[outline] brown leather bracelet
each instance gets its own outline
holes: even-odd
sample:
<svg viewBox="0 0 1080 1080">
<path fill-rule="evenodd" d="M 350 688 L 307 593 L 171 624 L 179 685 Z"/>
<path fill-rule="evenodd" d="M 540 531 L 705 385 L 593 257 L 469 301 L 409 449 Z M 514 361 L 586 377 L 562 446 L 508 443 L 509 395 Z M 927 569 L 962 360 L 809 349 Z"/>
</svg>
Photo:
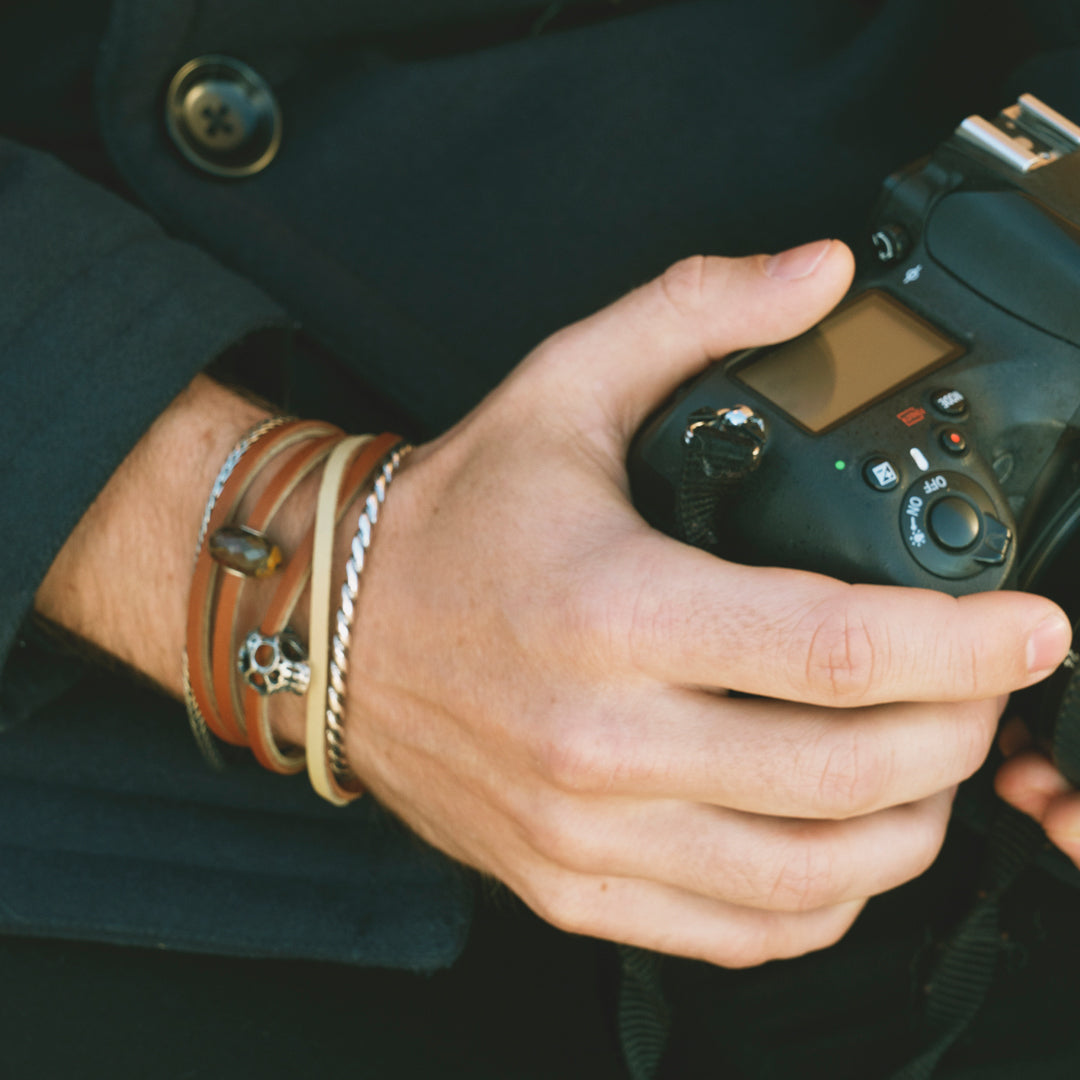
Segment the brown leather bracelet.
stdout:
<svg viewBox="0 0 1080 1080">
<path fill-rule="evenodd" d="M 257 760 L 268 770 L 285 774 L 301 772 L 305 765 L 305 750 L 301 747 L 293 747 L 283 750 L 278 746 L 271 729 L 267 697 L 248 687 L 243 688 L 245 726 L 251 748 Z M 313 524 L 298 546 L 279 577 L 275 594 L 259 628 L 262 635 L 270 637 L 285 630 L 311 575 L 314 537 Z M 345 513 L 367 484 L 375 468 L 388 449 L 399 440 L 397 436 L 385 435 L 374 439 L 363 447 L 344 475 L 337 511 L 337 521 L 341 522 Z"/>
<path fill-rule="evenodd" d="M 186 646 L 189 667 L 188 673 L 193 699 L 211 731 L 220 738 L 235 745 L 245 745 L 244 734 L 233 725 L 226 727 L 221 720 L 212 692 L 209 643 L 215 588 L 220 568 L 211 556 L 205 539 L 197 557 L 189 595 Z M 333 426 L 317 422 L 291 421 L 266 434 L 244 454 L 229 477 L 216 502 L 205 532 L 206 538 L 231 519 L 258 473 L 273 457 L 299 442 L 317 435 L 330 435 L 336 430 Z"/>
<path fill-rule="evenodd" d="M 212 685 L 217 708 L 224 727 L 238 732 L 246 738 L 242 701 L 236 672 L 235 627 L 240 598 L 245 580 L 244 576 L 226 572 L 222 578 L 214 608 L 211 656 Z M 279 509 L 305 477 L 326 458 L 332 448 L 345 434 L 339 431 L 332 435 L 319 437 L 301 447 L 275 475 L 247 516 L 246 527 L 263 533 L 270 525 Z"/>
</svg>

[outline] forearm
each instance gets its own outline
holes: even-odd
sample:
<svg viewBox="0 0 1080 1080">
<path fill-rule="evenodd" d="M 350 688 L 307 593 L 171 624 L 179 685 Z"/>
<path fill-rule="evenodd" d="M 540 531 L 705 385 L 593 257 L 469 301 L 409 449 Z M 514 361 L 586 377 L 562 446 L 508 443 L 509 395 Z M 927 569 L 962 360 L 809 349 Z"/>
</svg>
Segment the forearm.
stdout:
<svg viewBox="0 0 1080 1080">
<path fill-rule="evenodd" d="M 37 592 L 34 607 L 42 615 L 153 679 L 173 696 L 181 697 L 181 659 L 184 642 L 188 592 L 198 531 L 209 491 L 225 458 L 242 433 L 268 414 L 265 410 L 204 376 L 198 376 L 155 422 L 122 463 L 63 546 Z"/>
</svg>

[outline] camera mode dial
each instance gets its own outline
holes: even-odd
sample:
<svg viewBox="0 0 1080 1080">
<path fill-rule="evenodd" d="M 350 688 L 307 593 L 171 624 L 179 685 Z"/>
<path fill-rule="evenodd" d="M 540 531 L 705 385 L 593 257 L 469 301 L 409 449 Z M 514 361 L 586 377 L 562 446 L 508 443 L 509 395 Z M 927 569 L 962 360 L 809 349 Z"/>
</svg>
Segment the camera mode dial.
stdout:
<svg viewBox="0 0 1080 1080">
<path fill-rule="evenodd" d="M 908 489 L 901 504 L 900 526 L 903 539 L 910 554 L 923 568 L 940 577 L 955 579 L 971 577 L 988 567 L 1004 564 L 1012 544 L 1012 530 L 999 519 L 997 510 L 985 489 L 965 475 L 949 471 L 940 471 L 923 477 Z"/>
</svg>

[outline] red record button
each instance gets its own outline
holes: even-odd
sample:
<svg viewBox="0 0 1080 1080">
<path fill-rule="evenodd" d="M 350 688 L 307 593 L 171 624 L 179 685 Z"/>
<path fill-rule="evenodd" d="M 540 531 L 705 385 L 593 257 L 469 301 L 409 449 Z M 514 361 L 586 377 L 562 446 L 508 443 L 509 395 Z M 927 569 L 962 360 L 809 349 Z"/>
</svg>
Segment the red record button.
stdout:
<svg viewBox="0 0 1080 1080">
<path fill-rule="evenodd" d="M 967 448 L 967 444 L 965 436 L 959 431 L 955 429 L 945 429 L 940 436 L 940 441 L 943 448 L 948 452 L 955 455 L 963 454 Z"/>
</svg>

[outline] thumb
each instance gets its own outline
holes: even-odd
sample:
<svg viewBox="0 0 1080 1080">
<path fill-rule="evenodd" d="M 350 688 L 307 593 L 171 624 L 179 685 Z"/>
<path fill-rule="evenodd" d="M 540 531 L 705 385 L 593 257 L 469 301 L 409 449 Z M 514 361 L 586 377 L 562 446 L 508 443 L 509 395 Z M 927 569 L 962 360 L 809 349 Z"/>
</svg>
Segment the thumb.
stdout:
<svg viewBox="0 0 1080 1080">
<path fill-rule="evenodd" d="M 850 285 L 855 264 L 850 250 L 841 241 L 821 240 L 772 256 L 756 255 L 738 259 L 697 256 L 676 263 L 662 275 L 572 328 L 572 344 L 564 339 L 580 369 L 584 367 L 627 441 L 647 415 L 678 385 L 701 370 L 708 362 L 741 348 L 784 341 L 810 328 L 836 305 Z"/>
</svg>

